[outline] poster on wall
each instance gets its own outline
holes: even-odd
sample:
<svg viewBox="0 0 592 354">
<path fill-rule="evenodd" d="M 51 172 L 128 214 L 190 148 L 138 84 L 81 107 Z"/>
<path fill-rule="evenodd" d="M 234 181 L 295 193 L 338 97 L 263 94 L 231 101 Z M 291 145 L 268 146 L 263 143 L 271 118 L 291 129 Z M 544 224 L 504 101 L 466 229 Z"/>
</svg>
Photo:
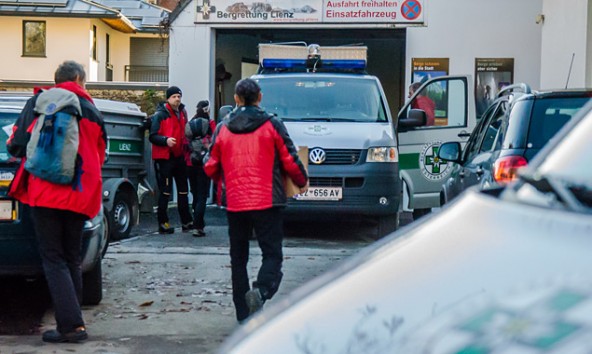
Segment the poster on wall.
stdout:
<svg viewBox="0 0 592 354">
<path fill-rule="evenodd" d="M 258 0 L 249 1 L 231 0 L 197 0 L 195 23 L 279 23 L 298 23 L 302 24 L 311 23 L 372 23 L 379 24 L 383 23 L 396 24 L 424 24 L 425 0 L 336 0 L 268 0 L 264 1 Z"/>
<path fill-rule="evenodd" d="M 437 77 L 444 76 L 448 75 L 449 69 L 449 58 L 412 58 L 412 69 L 411 82 L 419 82 L 423 84 L 426 81 L 432 78 Z"/>
<path fill-rule="evenodd" d="M 475 63 L 475 100 L 477 113 L 477 117 L 481 116 L 493 101 L 501 89 L 508 85 L 512 84 L 514 71 L 514 58 L 476 58 Z"/>
</svg>

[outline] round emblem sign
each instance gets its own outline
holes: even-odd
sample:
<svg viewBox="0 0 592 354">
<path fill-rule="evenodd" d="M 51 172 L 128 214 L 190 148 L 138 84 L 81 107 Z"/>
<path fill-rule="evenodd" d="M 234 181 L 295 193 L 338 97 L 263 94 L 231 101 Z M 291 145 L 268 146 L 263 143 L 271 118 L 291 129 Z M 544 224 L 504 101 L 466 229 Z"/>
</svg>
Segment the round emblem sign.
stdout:
<svg viewBox="0 0 592 354">
<path fill-rule="evenodd" d="M 437 157 L 437 155 L 441 142 L 439 141 L 435 141 L 426 144 L 423 146 L 419 156 L 419 161 L 420 169 L 422 173 L 425 178 L 431 181 L 436 181 L 441 179 L 447 175 L 449 168 L 449 163 L 442 160 Z"/>
</svg>

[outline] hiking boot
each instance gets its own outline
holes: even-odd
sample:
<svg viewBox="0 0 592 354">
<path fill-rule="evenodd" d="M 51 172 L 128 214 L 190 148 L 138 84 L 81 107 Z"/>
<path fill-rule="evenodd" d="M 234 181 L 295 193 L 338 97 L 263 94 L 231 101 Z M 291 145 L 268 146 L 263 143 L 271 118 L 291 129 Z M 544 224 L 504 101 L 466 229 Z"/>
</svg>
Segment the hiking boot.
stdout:
<svg viewBox="0 0 592 354">
<path fill-rule="evenodd" d="M 205 237 L 206 235 L 205 231 L 202 229 L 194 229 L 192 234 L 194 238 L 195 237 Z"/>
<path fill-rule="evenodd" d="M 66 343 L 64 342 L 77 343 L 85 340 L 89 337 L 85 328 L 81 326 L 75 329 L 74 331 L 62 334 L 56 330 L 49 330 L 44 332 L 41 339 L 45 342 L 54 343 Z"/>
<path fill-rule="evenodd" d="M 254 289 L 248 291 L 245 295 L 245 300 L 246 300 L 250 315 L 252 315 L 258 311 L 262 308 L 265 301 L 262 296 L 260 290 L 257 288 L 252 288 Z"/>
<path fill-rule="evenodd" d="M 182 232 L 189 232 L 194 229 L 192 221 L 185 224 L 182 224 Z"/>
<path fill-rule="evenodd" d="M 161 234 L 170 234 L 174 233 L 174 228 L 170 226 L 171 225 L 167 222 L 166 222 L 159 225 L 158 232 Z"/>
</svg>

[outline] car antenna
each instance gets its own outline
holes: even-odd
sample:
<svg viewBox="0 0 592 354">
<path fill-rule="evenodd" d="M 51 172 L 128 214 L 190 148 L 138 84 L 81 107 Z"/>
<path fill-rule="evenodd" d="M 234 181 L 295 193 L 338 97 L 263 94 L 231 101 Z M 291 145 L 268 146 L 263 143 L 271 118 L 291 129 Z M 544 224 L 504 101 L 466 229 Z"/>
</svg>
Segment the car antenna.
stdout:
<svg viewBox="0 0 592 354">
<path fill-rule="evenodd" d="M 568 87 L 568 85 L 572 68 L 574 59 L 575 57 L 575 53 L 576 52 L 572 53 L 572 57 L 569 70 L 568 73 L 565 89 L 569 88 Z"/>
</svg>

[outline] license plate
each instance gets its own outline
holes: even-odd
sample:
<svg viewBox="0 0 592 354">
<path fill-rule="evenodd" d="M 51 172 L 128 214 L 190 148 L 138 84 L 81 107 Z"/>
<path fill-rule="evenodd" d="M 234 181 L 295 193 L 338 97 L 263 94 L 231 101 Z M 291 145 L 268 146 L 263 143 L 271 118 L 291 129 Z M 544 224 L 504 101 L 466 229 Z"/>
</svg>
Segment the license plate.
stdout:
<svg viewBox="0 0 592 354">
<path fill-rule="evenodd" d="M 13 202 L 10 200 L 0 200 L 0 220 L 12 220 L 13 218 Z"/>
<path fill-rule="evenodd" d="M 296 200 L 310 200 L 333 201 L 342 200 L 342 188 L 336 187 L 310 187 L 305 193 L 293 196 Z"/>
</svg>

